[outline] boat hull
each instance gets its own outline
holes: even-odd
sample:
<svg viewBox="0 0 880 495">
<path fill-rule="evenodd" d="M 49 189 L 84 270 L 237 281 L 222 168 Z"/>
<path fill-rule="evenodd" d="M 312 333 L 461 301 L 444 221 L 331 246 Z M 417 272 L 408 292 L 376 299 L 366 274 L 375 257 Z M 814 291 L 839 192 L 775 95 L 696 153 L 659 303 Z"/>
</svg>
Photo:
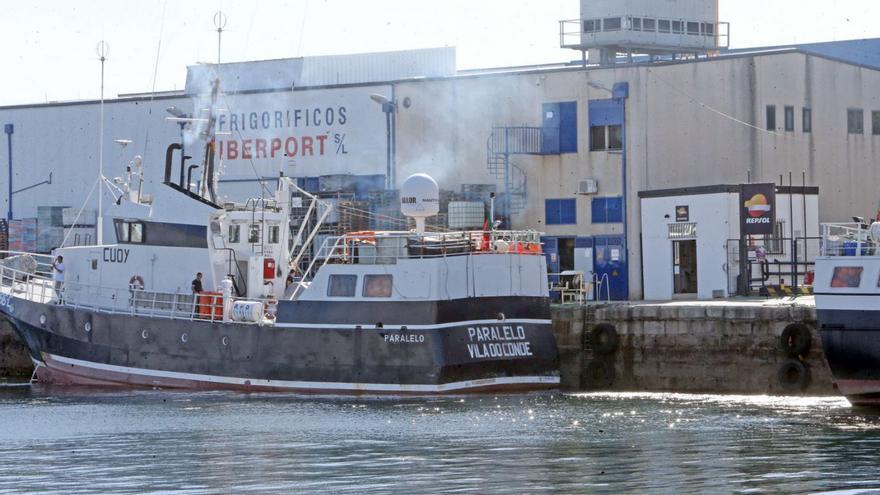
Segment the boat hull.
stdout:
<svg viewBox="0 0 880 495">
<path fill-rule="evenodd" d="M 854 406 L 880 406 L 880 311 L 842 309 L 820 310 L 816 313 L 821 326 L 820 332 L 824 352 L 837 388 Z"/>
<path fill-rule="evenodd" d="M 549 319 L 466 320 L 436 324 L 377 326 L 290 323 L 279 326 L 152 318 L 138 315 L 101 313 L 88 310 L 8 298 L 0 307 L 29 348 L 39 381 L 62 385 L 155 387 L 209 390 L 290 391 L 309 393 L 378 394 L 437 394 L 500 391 L 524 391 L 559 387 L 558 354 Z"/>
</svg>

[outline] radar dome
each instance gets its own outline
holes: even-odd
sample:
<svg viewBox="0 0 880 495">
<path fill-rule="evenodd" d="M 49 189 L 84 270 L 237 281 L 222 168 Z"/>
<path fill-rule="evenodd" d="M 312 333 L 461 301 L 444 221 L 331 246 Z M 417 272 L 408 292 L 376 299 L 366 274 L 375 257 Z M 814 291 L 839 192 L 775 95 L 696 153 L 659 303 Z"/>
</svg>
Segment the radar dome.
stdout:
<svg viewBox="0 0 880 495">
<path fill-rule="evenodd" d="M 440 205 L 439 202 L 439 188 L 435 180 L 427 174 L 421 173 L 417 173 L 407 178 L 403 184 L 400 193 L 401 211 L 403 215 L 414 218 L 417 224 L 417 229 L 420 233 L 424 231 L 424 219 L 438 214 Z"/>
</svg>

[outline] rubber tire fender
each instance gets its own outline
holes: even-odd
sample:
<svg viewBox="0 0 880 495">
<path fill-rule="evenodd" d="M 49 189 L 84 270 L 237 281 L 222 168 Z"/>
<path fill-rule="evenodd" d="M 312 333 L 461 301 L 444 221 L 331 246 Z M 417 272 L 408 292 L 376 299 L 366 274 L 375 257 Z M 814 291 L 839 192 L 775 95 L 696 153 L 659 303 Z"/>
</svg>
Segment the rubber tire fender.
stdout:
<svg viewBox="0 0 880 495">
<path fill-rule="evenodd" d="M 616 371 L 612 360 L 605 359 L 594 359 L 585 366 L 583 373 L 583 383 L 586 389 L 607 389 L 613 384 L 616 376 Z"/>
<path fill-rule="evenodd" d="M 812 334 L 809 327 L 802 323 L 791 323 L 785 327 L 780 337 L 779 343 L 781 350 L 791 356 L 799 356 L 806 355 L 810 350 L 812 343 Z"/>
<path fill-rule="evenodd" d="M 601 323 L 594 326 L 590 332 L 590 342 L 594 353 L 601 355 L 609 355 L 614 353 L 619 347 L 619 335 L 614 325 L 607 323 Z"/>
<path fill-rule="evenodd" d="M 798 359 L 788 359 L 783 362 L 778 371 L 777 376 L 778 381 L 784 391 L 791 392 L 803 392 L 809 385 L 811 381 L 811 374 L 809 366 L 805 363 Z"/>
</svg>

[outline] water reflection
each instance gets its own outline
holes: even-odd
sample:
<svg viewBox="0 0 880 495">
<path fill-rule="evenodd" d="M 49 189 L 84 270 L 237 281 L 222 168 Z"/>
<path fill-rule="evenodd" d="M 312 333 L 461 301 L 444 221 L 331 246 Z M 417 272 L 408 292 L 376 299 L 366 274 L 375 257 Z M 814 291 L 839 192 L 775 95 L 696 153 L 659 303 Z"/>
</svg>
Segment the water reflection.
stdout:
<svg viewBox="0 0 880 495">
<path fill-rule="evenodd" d="M 727 491 L 792 492 L 845 490 L 854 494 L 878 485 L 875 455 L 880 440 L 878 416 L 854 410 L 843 399 L 653 394 L 560 394 L 402 399 L 306 397 L 270 394 L 184 393 L 145 391 L 109 392 L 0 388 L 0 493 L 38 492 L 43 493 L 178 491 L 189 493 L 244 492 L 424 493 L 564 493 L 642 491 L 688 493 Z"/>
</svg>

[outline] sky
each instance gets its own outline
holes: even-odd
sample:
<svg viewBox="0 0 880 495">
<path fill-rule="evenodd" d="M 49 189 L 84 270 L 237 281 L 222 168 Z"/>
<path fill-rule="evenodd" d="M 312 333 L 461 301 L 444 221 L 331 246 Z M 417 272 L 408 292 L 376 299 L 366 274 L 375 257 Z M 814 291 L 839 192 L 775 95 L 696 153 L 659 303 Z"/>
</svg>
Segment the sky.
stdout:
<svg viewBox="0 0 880 495">
<path fill-rule="evenodd" d="M 105 77 L 105 95 L 109 98 L 120 94 L 182 89 L 188 64 L 217 61 L 217 35 L 213 21 L 214 13 L 221 9 L 228 19 L 222 41 L 222 61 L 239 61 L 450 46 L 456 47 L 458 69 L 481 68 L 560 62 L 579 58 L 579 53 L 559 48 L 559 20 L 578 18 L 579 0 L 114 0 L 0 0 L 0 105 L 9 105 L 98 98 L 100 94 L 100 65 L 95 47 L 101 39 L 110 44 Z M 880 0 L 720 0 L 720 19 L 731 23 L 731 47 L 738 48 L 809 42 L 880 37 Z"/>
</svg>

